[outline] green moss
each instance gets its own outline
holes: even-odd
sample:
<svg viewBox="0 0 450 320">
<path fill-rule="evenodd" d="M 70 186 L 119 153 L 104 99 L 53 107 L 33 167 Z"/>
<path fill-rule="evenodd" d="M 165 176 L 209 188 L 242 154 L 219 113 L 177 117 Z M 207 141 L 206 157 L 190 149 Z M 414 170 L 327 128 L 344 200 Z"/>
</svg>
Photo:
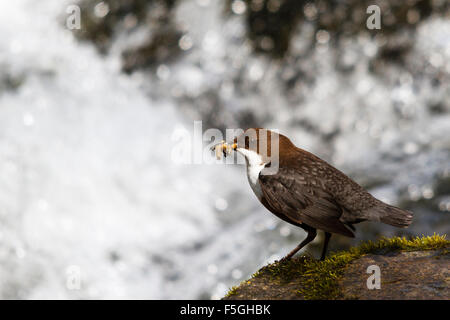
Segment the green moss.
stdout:
<svg viewBox="0 0 450 320">
<path fill-rule="evenodd" d="M 338 286 L 338 281 L 342 276 L 347 266 L 354 260 L 366 254 L 383 254 L 395 251 L 404 251 L 433 250 L 447 248 L 450 246 L 450 241 L 446 240 L 446 235 L 442 236 L 434 234 L 433 236 L 425 236 L 408 239 L 404 237 L 382 238 L 375 242 L 369 241 L 345 251 L 334 253 L 323 261 L 318 261 L 310 257 L 305 256 L 287 261 L 277 262 L 264 267 L 254 274 L 252 278 L 256 278 L 265 277 L 277 283 L 286 283 L 296 279 L 300 280 L 300 286 L 297 293 L 305 299 L 335 299 L 341 297 L 341 293 Z M 227 297 L 238 293 L 239 287 L 233 287 L 227 295 Z"/>
<path fill-rule="evenodd" d="M 251 284 L 251 280 L 244 280 L 237 286 L 235 286 L 231 287 L 225 296 L 226 297 L 230 297 L 238 294 L 238 290 L 241 286 L 246 284 L 249 285 Z M 252 276 L 252 277 L 256 276 L 256 273 Z"/>
<path fill-rule="evenodd" d="M 229 297 L 237 294 L 237 292 L 238 286 L 232 286 L 234 287 L 230 288 L 228 292 L 225 296 L 225 297 Z"/>
</svg>

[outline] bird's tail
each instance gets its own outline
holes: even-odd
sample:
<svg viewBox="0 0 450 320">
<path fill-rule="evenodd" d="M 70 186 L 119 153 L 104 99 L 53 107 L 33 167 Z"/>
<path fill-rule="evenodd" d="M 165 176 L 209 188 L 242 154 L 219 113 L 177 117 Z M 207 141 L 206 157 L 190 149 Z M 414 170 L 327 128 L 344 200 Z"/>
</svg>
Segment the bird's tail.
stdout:
<svg viewBox="0 0 450 320">
<path fill-rule="evenodd" d="M 412 222 L 413 217 L 413 213 L 409 211 L 405 210 L 389 205 L 385 204 L 384 206 L 378 207 L 378 213 L 379 221 L 397 227 L 407 228 Z"/>
</svg>

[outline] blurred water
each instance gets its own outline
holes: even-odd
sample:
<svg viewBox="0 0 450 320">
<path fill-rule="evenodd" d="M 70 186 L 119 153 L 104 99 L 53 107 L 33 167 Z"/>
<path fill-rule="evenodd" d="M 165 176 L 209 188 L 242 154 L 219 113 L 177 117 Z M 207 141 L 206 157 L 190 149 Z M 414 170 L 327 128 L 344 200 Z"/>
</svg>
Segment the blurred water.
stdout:
<svg viewBox="0 0 450 320">
<path fill-rule="evenodd" d="M 219 1 L 184 1 L 176 9 L 177 20 L 186 27 L 191 47 L 176 63 L 158 66 L 155 72 L 137 72 L 129 76 L 120 72 L 120 50 L 130 42 L 119 36 L 108 56 L 100 56 L 91 45 L 77 42 L 64 26 L 66 3 L 53 1 L 22 1 L 0 3 L 0 298 L 217 298 L 268 261 L 284 255 L 303 238 L 303 232 L 278 221 L 263 209 L 252 194 L 242 167 L 195 165 L 177 166 L 170 161 L 173 130 L 181 125 L 190 130 L 193 120 L 204 119 L 205 126 L 236 127 L 244 123 L 256 123 L 282 130 L 299 145 L 322 156 L 369 187 L 377 197 L 414 209 L 417 218 L 409 230 L 404 230 L 364 223 L 354 241 L 336 237 L 332 248 L 337 249 L 380 234 L 447 233 L 450 225 L 450 113 L 448 84 L 450 69 L 450 22 L 433 18 L 420 26 L 414 47 L 405 62 L 406 68 L 388 67 L 382 78 L 369 72 L 370 60 L 378 49 L 367 39 L 350 39 L 341 50 L 340 60 L 336 61 L 334 49 L 325 44 L 306 60 L 296 59 L 284 65 L 253 54 L 244 39 L 244 27 L 239 17 L 224 19 Z M 81 272 L 81 288 L 72 291 L 67 285 L 74 266 Z M 300 55 L 309 29 L 304 25 L 293 42 Z M 345 73 L 336 71 L 338 65 L 351 71 Z M 287 87 L 300 73 L 302 77 Z"/>
</svg>

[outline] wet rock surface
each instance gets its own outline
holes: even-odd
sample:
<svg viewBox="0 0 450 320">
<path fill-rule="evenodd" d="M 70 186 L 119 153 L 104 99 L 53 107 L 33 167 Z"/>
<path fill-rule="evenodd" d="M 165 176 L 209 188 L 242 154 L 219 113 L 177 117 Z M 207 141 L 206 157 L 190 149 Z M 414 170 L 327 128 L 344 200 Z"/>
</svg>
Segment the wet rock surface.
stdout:
<svg viewBox="0 0 450 320">
<path fill-rule="evenodd" d="M 403 252 L 384 255 L 378 255 L 374 254 L 365 256 L 351 263 L 339 285 L 343 293 L 343 299 L 415 299 L 450 299 L 450 253 L 447 248 L 443 250 Z M 366 272 L 368 266 L 375 265 L 380 266 L 381 276 L 381 289 L 376 289 L 368 290 L 366 281 L 369 276 Z"/>
<path fill-rule="evenodd" d="M 335 299 L 380 300 L 445 300 L 450 298 L 450 254 L 448 245 L 446 249 L 400 252 L 394 252 L 387 250 L 374 254 L 365 255 L 349 263 L 337 284 L 339 292 Z M 302 273 L 309 273 L 305 270 L 296 273 L 288 273 L 282 277 L 274 276 L 273 270 L 266 266 L 261 269 L 254 277 L 241 283 L 238 287 L 232 289 L 223 300 L 270 299 L 279 300 L 306 299 L 300 290 L 304 284 L 304 279 Z M 380 289 L 368 289 L 367 282 L 372 273 L 367 273 L 368 267 L 373 265 L 379 266 L 381 272 L 380 281 Z M 301 257 L 296 259 L 291 263 L 296 265 L 303 264 L 301 260 L 310 258 Z"/>
</svg>

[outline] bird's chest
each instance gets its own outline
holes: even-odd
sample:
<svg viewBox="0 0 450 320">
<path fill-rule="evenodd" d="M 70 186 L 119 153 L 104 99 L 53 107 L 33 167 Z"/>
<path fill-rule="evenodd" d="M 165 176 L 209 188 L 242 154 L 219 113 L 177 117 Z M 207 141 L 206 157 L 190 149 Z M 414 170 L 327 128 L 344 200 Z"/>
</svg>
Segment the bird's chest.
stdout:
<svg viewBox="0 0 450 320">
<path fill-rule="evenodd" d="M 264 167 L 264 164 L 260 164 L 256 165 L 257 164 L 250 165 L 252 164 L 247 164 L 247 177 L 250 185 L 253 191 L 258 198 L 260 200 L 261 200 L 263 196 L 260 184 L 259 183 L 259 175 L 261 171 Z"/>
<path fill-rule="evenodd" d="M 265 166 L 265 164 L 262 160 L 261 156 L 256 153 L 257 152 L 241 148 L 236 149 L 245 157 L 246 164 L 247 170 L 247 177 L 250 185 L 253 191 L 261 202 L 263 196 L 260 184 L 259 183 L 259 175 L 261 171 Z"/>
</svg>

